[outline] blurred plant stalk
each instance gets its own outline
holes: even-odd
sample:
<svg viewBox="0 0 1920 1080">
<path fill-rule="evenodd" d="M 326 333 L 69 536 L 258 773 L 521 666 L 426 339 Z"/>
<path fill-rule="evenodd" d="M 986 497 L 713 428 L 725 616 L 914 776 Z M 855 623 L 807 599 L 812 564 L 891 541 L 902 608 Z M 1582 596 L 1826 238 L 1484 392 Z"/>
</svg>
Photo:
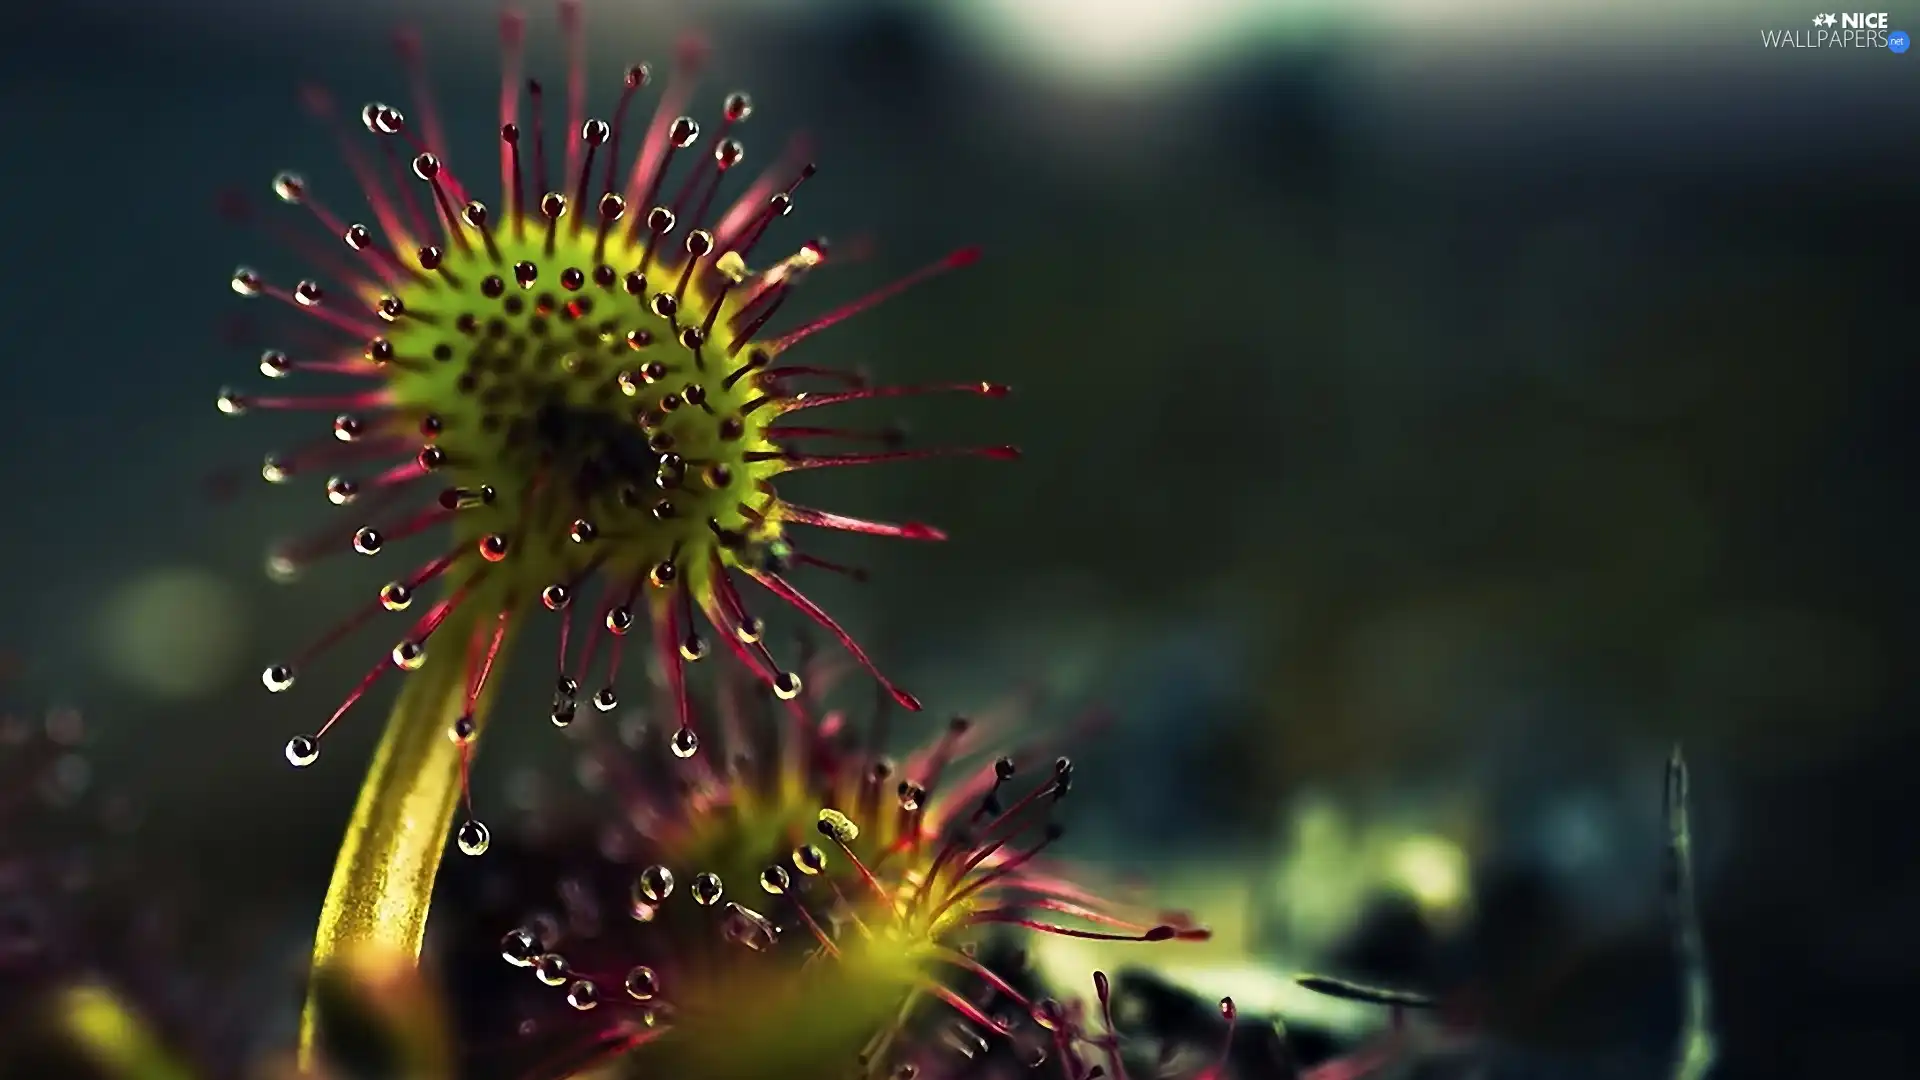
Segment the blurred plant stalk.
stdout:
<svg viewBox="0 0 1920 1080">
<path fill-rule="evenodd" d="M 1719 1052 L 1712 1026 L 1710 986 L 1695 891 L 1689 806 L 1689 772 L 1681 748 L 1675 745 L 1667 764 L 1664 808 L 1668 832 L 1668 885 L 1676 952 L 1679 962 L 1683 1013 L 1672 1080 L 1704 1080 L 1713 1069 Z"/>
</svg>

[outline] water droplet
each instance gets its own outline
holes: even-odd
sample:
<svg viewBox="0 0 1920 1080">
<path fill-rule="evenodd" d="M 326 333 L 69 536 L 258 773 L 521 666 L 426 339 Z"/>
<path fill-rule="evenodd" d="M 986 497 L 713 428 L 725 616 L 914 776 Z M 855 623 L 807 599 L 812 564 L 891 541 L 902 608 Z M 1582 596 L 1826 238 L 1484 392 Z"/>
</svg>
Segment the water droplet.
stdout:
<svg viewBox="0 0 1920 1080">
<path fill-rule="evenodd" d="M 501 956 L 509 963 L 517 967 L 531 967 L 539 945 L 531 932 L 524 928 L 517 928 L 504 935 L 501 941 Z"/>
<path fill-rule="evenodd" d="M 899 803 L 902 809 L 911 812 L 920 810 L 924 804 L 927 793 L 924 787 L 910 781 L 903 781 L 899 787 Z"/>
<path fill-rule="evenodd" d="M 606 686 L 595 692 L 592 699 L 594 707 L 600 712 L 610 712 L 618 705 L 618 697 L 614 687 Z"/>
<path fill-rule="evenodd" d="M 349 414 L 339 414 L 333 422 L 333 432 L 336 439 L 342 442 L 354 442 L 364 434 L 365 426 L 363 421 Z"/>
<path fill-rule="evenodd" d="M 773 864 L 764 869 L 759 877 L 760 884 L 763 890 L 772 895 L 781 895 L 787 892 L 791 883 L 790 876 L 784 867 L 778 864 Z"/>
<path fill-rule="evenodd" d="M 449 739 L 457 744 L 467 743 L 473 739 L 477 729 L 477 725 L 472 713 L 460 715 L 449 727 Z"/>
<path fill-rule="evenodd" d="M 742 945 L 756 952 L 763 951 L 777 944 L 779 935 L 777 929 L 772 922 L 758 912 L 737 903 L 728 902 L 722 928 L 723 938 L 729 942 Z"/>
<path fill-rule="evenodd" d="M 404 115 L 396 109 L 383 103 L 375 102 L 363 106 L 361 117 L 363 125 L 371 132 L 384 135 L 393 135 L 403 130 L 405 123 Z"/>
<path fill-rule="evenodd" d="M 534 972 L 539 981 L 548 986 L 559 986 L 566 982 L 570 969 L 564 957 L 556 953 L 547 953 L 538 957 L 533 964 Z"/>
<path fill-rule="evenodd" d="M 325 296 L 324 289 L 315 281 L 308 278 L 297 283 L 294 290 L 294 298 L 297 304 L 307 307 L 319 306 L 323 301 Z"/>
<path fill-rule="evenodd" d="M 599 993 L 596 985 L 588 980 L 577 980 L 570 985 L 567 992 L 567 1001 L 575 1010 L 588 1011 L 599 1005 Z"/>
<path fill-rule="evenodd" d="M 823 808 L 818 812 L 817 829 L 824 835 L 843 845 L 850 845 L 859 839 L 859 828 L 853 820 L 842 812 L 831 808 Z"/>
<path fill-rule="evenodd" d="M 270 455 L 264 458 L 261 467 L 261 477 L 268 483 L 277 484 L 285 482 L 290 476 L 290 472 L 281 460 Z"/>
<path fill-rule="evenodd" d="M 287 665 L 271 665 L 262 671 L 262 682 L 268 691 L 276 693 L 283 692 L 293 686 L 296 678 L 296 673 L 293 668 Z"/>
<path fill-rule="evenodd" d="M 371 231 L 363 224 L 356 223 L 348 227 L 343 235 L 343 239 L 347 246 L 353 250 L 358 251 L 364 250 L 372 241 Z"/>
<path fill-rule="evenodd" d="M 406 640 L 396 644 L 391 653 L 391 659 L 395 666 L 404 671 L 415 671 L 422 667 L 426 661 L 427 651 L 424 642 L 413 640 Z"/>
<path fill-rule="evenodd" d="M 680 727 L 670 739 L 670 750 L 677 758 L 684 759 L 692 757 L 699 749 L 699 740 L 696 732 L 691 727 Z"/>
<path fill-rule="evenodd" d="M 302 177 L 292 171 L 282 171 L 273 178 L 272 187 L 275 195 L 284 202 L 291 204 L 299 204 L 304 199 L 306 184 Z"/>
<path fill-rule="evenodd" d="M 796 848 L 792 855 L 792 863 L 804 874 L 810 876 L 817 875 L 824 870 L 827 862 L 825 853 L 817 846 L 809 844 Z"/>
<path fill-rule="evenodd" d="M 696 902 L 704 906 L 712 906 L 720 900 L 724 890 L 723 884 L 719 876 L 711 872 L 703 872 L 696 875 L 690 885 L 689 891 Z"/>
<path fill-rule="evenodd" d="M 262 374 L 271 378 L 284 377 L 292 371 L 292 360 L 284 351 L 269 349 L 261 353 L 259 365 Z"/>
<path fill-rule="evenodd" d="M 221 413 L 231 416 L 243 415 L 247 410 L 247 399 L 234 390 L 223 388 L 219 393 L 216 400 L 217 407 Z"/>
<path fill-rule="evenodd" d="M 391 582 L 381 587 L 379 594 L 379 601 L 384 609 L 391 612 L 403 611 L 411 605 L 414 595 L 412 588 L 401 582 Z"/>
<path fill-rule="evenodd" d="M 363 527 L 354 534 L 352 541 L 353 549 L 358 553 L 369 556 L 377 554 L 384 547 L 384 537 L 378 530 L 370 527 Z"/>
<path fill-rule="evenodd" d="M 751 117 L 753 106 L 750 96 L 743 92 L 734 92 L 726 98 L 723 106 L 725 118 L 732 122 L 739 122 Z"/>
<path fill-rule="evenodd" d="M 235 270 L 231 279 L 231 285 L 235 293 L 247 297 L 258 296 L 264 287 L 264 280 L 258 271 L 244 266 Z"/>
<path fill-rule="evenodd" d="M 674 120 L 670 128 L 669 136 L 672 142 L 679 148 L 685 148 L 691 145 L 697 138 L 699 134 L 699 125 L 692 117 L 682 116 Z"/>
<path fill-rule="evenodd" d="M 358 482 L 341 476 L 334 476 L 327 479 L 326 488 L 329 501 L 336 505 L 347 505 L 359 496 L 360 486 Z"/>
<path fill-rule="evenodd" d="M 654 903 L 663 902 L 671 895 L 675 884 L 674 876 L 668 868 L 655 864 L 643 869 L 637 880 L 636 885 L 643 897 Z"/>
<path fill-rule="evenodd" d="M 775 696 L 782 700 L 793 700 L 802 692 L 803 686 L 800 676 L 794 672 L 782 672 L 775 676 L 772 684 Z"/>
<path fill-rule="evenodd" d="M 638 1001 L 650 1001 L 659 993 L 659 982 L 657 974 L 649 967 L 642 965 L 631 968 L 625 979 L 625 990 L 630 997 Z"/>
<path fill-rule="evenodd" d="M 470 819 L 461 824 L 456 835 L 457 845 L 462 853 L 471 856 L 483 855 L 490 845 L 490 831 L 481 821 Z"/>
<path fill-rule="evenodd" d="M 577 704 L 570 699 L 556 699 L 550 713 L 550 718 L 554 726 L 562 728 L 568 727 L 573 721 L 577 714 Z"/>
<path fill-rule="evenodd" d="M 413 159 L 412 170 L 416 177 L 424 181 L 429 181 L 438 176 L 441 167 L 439 159 L 433 154 L 429 152 L 422 152 Z"/>
<path fill-rule="evenodd" d="M 299 735 L 288 740 L 284 752 L 289 763 L 296 767 L 304 767 L 312 764 L 318 757 L 318 741 L 311 736 Z"/>
</svg>

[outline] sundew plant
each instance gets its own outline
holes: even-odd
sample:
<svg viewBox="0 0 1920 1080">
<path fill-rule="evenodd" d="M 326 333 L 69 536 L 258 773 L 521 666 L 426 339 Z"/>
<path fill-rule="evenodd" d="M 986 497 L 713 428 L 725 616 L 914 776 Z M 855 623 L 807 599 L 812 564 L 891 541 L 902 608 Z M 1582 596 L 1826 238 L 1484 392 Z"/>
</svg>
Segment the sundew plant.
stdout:
<svg viewBox="0 0 1920 1080">
<path fill-rule="evenodd" d="M 467 795 L 467 765 L 513 642 L 538 625 L 555 657 L 552 722 L 619 705 L 623 679 L 650 662 L 662 675 L 674 721 L 662 734 L 676 758 L 694 759 L 703 741 L 687 687 L 687 667 L 719 651 L 755 673 L 783 700 L 802 693 L 802 675 L 767 644 L 749 589 L 762 591 L 824 629 L 907 710 L 920 703 L 881 675 L 859 645 L 794 582 L 797 569 L 844 569 L 808 552 L 796 526 L 918 540 L 942 539 L 933 526 L 865 521 L 785 500 L 774 486 L 787 473 L 955 453 L 1011 459 L 1011 446 L 918 450 L 874 443 L 875 433 L 817 425 L 814 412 L 845 403 L 945 391 L 999 398 L 1007 389 L 987 382 L 885 387 L 807 360 L 817 334 L 928 276 L 975 261 L 965 248 L 872 295 L 793 326 L 779 321 L 801 280 L 832 258 L 820 239 L 769 257 L 813 163 L 781 161 L 734 195 L 721 197 L 747 156 L 737 134 L 754 110 L 745 94 L 728 95 L 706 128 L 688 109 L 703 47 L 682 43 L 650 121 L 635 121 L 634 102 L 656 79 L 644 63 L 621 72 L 607 118 L 592 115 L 580 6 L 563 2 L 559 16 L 570 64 L 557 94 L 521 74 L 525 21 L 510 12 L 499 23 L 505 58 L 497 145 L 463 166 L 448 149 L 426 82 L 418 39 L 402 37 L 400 58 L 415 88 L 412 115 L 377 101 L 346 115 L 320 90 L 306 92 L 307 107 L 334 128 L 365 202 L 364 215 L 284 171 L 271 189 L 310 220 L 290 238 L 324 275 L 282 284 L 244 266 L 231 277 L 236 294 L 277 303 L 330 336 L 331 345 L 303 355 L 273 348 L 259 358 L 262 375 L 328 383 L 310 396 L 223 390 L 223 413 L 302 408 L 333 416 L 315 444 L 267 457 L 260 473 L 273 484 L 315 478 L 346 519 L 272 553 L 269 566 L 282 576 L 335 551 L 389 559 L 411 543 L 424 551 L 340 624 L 262 676 L 269 691 L 292 691 L 306 661 L 382 615 L 404 612 L 396 639 L 335 710 L 285 746 L 294 766 L 314 763 L 325 735 L 385 673 L 407 676 L 354 813 L 321 918 L 317 962 L 356 942 L 417 954 L 443 838 L 466 794 L 457 848 L 480 854 L 490 837 Z M 497 195 L 479 199 L 485 176 L 498 173 Z M 638 660 L 626 648 L 635 635 L 652 643 Z"/>
</svg>

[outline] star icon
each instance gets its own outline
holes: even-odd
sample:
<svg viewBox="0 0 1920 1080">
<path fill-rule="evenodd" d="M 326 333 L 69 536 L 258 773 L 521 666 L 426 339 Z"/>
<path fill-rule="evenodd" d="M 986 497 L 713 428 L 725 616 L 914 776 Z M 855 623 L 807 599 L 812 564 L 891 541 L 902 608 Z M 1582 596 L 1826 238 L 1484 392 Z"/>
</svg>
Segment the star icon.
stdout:
<svg viewBox="0 0 1920 1080">
<path fill-rule="evenodd" d="M 1837 21 L 1835 14 L 1828 13 L 1820 16 L 1820 20 L 1825 27 L 1833 27 Z"/>
</svg>

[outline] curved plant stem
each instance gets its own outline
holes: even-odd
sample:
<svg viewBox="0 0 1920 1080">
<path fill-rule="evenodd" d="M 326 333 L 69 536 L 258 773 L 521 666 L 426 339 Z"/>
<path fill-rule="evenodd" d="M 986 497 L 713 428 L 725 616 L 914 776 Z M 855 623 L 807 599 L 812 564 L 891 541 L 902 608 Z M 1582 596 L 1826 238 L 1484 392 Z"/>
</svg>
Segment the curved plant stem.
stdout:
<svg viewBox="0 0 1920 1080">
<path fill-rule="evenodd" d="M 395 705 L 359 796 L 338 854 L 316 933 L 312 970 L 319 973 L 345 954 L 370 949 L 417 959 L 422 946 L 433 887 L 461 793 L 459 748 L 448 736 L 449 728 L 466 706 L 467 685 L 463 646 L 474 630 L 473 617 L 456 610 L 434 635 L 449 646 L 431 654 L 423 669 L 410 675 Z M 312 982 L 301 1022 L 298 1054 L 303 1067 L 311 1066 L 315 1031 Z M 489 691 L 475 707 L 476 743 L 492 696 Z"/>
</svg>

